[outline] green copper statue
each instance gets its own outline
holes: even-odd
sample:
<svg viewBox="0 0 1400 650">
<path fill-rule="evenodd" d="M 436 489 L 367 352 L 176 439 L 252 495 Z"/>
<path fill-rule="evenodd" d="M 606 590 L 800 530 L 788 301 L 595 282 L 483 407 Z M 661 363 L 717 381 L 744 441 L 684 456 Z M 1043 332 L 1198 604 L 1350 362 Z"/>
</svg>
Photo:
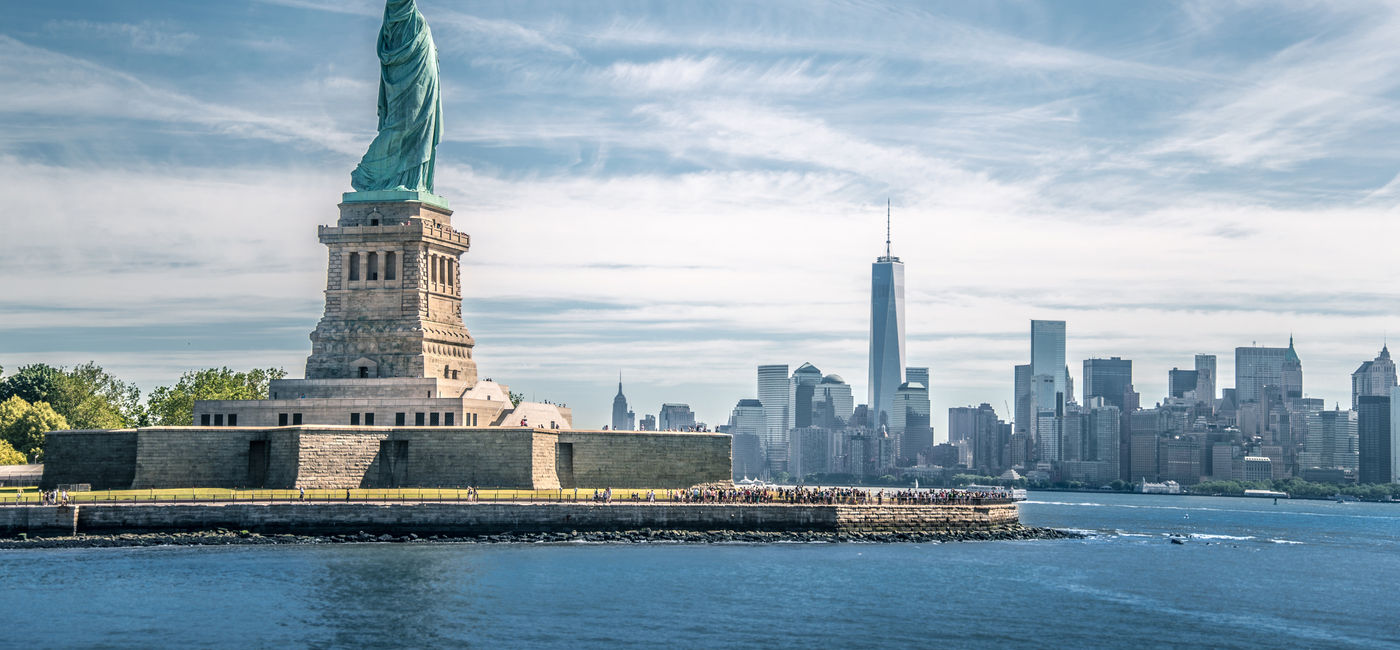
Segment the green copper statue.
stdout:
<svg viewBox="0 0 1400 650">
<path fill-rule="evenodd" d="M 388 0 L 377 48 L 381 64 L 381 78 L 378 100 L 378 134 L 352 175 L 352 187 L 359 192 L 390 190 L 432 192 L 436 152 L 441 136 L 442 124 L 437 52 L 428 25 L 413 0 Z"/>
</svg>

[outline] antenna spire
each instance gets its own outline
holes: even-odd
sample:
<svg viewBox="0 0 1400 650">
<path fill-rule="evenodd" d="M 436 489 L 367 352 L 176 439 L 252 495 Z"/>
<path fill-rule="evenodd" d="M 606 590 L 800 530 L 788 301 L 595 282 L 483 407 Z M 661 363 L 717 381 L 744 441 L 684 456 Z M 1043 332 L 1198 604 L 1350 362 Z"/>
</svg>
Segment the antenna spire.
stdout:
<svg viewBox="0 0 1400 650">
<path fill-rule="evenodd" d="M 891 231 L 890 225 L 891 221 L 890 216 L 890 200 L 887 196 L 887 237 L 886 244 L 887 248 L 886 257 L 891 257 L 891 239 L 890 235 Z"/>
</svg>

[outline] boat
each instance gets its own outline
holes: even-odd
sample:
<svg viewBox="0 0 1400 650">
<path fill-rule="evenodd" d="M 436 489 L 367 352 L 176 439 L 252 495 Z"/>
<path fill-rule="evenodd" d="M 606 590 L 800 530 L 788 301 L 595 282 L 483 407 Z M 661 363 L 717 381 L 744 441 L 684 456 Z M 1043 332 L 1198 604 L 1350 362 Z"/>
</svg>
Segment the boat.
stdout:
<svg viewBox="0 0 1400 650">
<path fill-rule="evenodd" d="M 1145 494 L 1181 494 L 1181 487 L 1176 481 L 1170 480 L 1160 483 L 1148 482 L 1146 480 L 1136 485 L 1136 491 Z"/>
<path fill-rule="evenodd" d="M 1024 501 L 1028 499 L 1028 494 L 1027 490 L 1020 488 L 1011 488 L 999 486 L 980 485 L 972 484 L 959 489 L 971 492 L 982 492 L 995 494 L 1009 498 L 1014 501 Z"/>
<path fill-rule="evenodd" d="M 1270 490 L 1246 489 L 1242 495 L 1246 497 L 1273 498 L 1290 498 L 1289 494 L 1285 492 Z"/>
<path fill-rule="evenodd" d="M 1339 503 L 1358 502 L 1360 500 L 1356 497 L 1339 493 L 1333 496 L 1334 500 Z"/>
</svg>

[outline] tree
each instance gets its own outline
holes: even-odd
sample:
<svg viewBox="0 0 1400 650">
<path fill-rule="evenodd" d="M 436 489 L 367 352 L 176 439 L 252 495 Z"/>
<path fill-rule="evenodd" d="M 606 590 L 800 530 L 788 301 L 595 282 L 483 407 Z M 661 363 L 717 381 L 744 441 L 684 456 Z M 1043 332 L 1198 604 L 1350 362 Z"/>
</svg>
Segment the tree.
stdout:
<svg viewBox="0 0 1400 650">
<path fill-rule="evenodd" d="M 278 368 L 256 369 L 240 373 L 224 367 L 185 372 L 174 386 L 159 387 L 150 394 L 146 404 L 143 420 L 144 424 L 159 426 L 193 426 L 193 408 L 195 400 L 244 400 L 267 399 L 270 381 L 280 379 L 286 375 L 285 370 Z"/>
<path fill-rule="evenodd" d="M 100 429 L 130 427 L 138 422 L 140 410 L 140 391 L 133 385 L 120 381 L 94 362 L 89 362 L 69 369 L 37 364 L 21 367 L 17 373 L 0 383 L 0 402 L 15 395 L 31 404 L 46 402 L 75 429 Z"/>
<path fill-rule="evenodd" d="M 16 450 L 6 441 L 0 440 L 0 465 L 15 465 L 26 464 L 28 461 L 25 455 Z"/>
<path fill-rule="evenodd" d="M 44 435 L 51 431 L 69 429 L 68 423 L 46 403 L 42 402 L 31 404 L 17 396 L 12 396 L 0 404 L 0 438 L 10 447 L 27 457 L 39 462 L 42 458 Z"/>
<path fill-rule="evenodd" d="M 523 393 L 513 392 L 513 391 L 509 393 L 509 397 L 512 404 L 512 406 L 517 406 L 524 401 L 524 397 Z"/>
<path fill-rule="evenodd" d="M 92 361 L 65 370 L 59 397 L 52 403 L 56 411 L 65 416 L 74 429 L 100 429 L 129 427 L 137 424 L 141 413 L 140 390 L 133 385 L 119 380 Z"/>
<path fill-rule="evenodd" d="M 50 402 L 59 391 L 63 378 L 63 373 L 57 368 L 44 364 L 30 364 L 19 368 L 17 372 L 0 383 L 0 402 L 16 396 L 31 404 L 42 402 Z"/>
</svg>

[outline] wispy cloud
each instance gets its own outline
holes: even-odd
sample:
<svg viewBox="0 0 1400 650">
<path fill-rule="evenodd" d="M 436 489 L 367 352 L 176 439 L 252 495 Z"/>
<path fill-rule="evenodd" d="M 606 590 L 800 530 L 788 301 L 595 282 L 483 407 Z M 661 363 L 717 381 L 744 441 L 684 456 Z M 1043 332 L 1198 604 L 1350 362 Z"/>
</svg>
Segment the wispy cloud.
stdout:
<svg viewBox="0 0 1400 650">
<path fill-rule="evenodd" d="M 59 20 L 48 22 L 47 29 L 51 32 L 66 32 L 76 35 L 121 41 L 135 51 L 147 53 L 172 55 L 184 52 L 198 37 L 171 24 L 146 21 L 137 24 L 127 23 L 108 23 L 85 20 Z"/>
<path fill-rule="evenodd" d="M 501 47 L 516 49 L 534 49 L 573 59 L 579 58 L 579 53 L 572 47 L 542 32 L 508 20 L 488 19 L 461 12 L 440 8 L 431 11 L 434 25 L 440 25 L 455 33 L 452 38 L 439 42 L 440 48 L 458 51 L 469 50 L 475 52 L 486 50 L 497 50 Z"/>
<path fill-rule="evenodd" d="M 1180 153 L 1205 157 L 1229 166 L 1247 165 L 1286 170 L 1308 161 L 1344 155 L 1365 155 L 1375 142 L 1366 136 L 1400 124 L 1400 53 L 1393 44 L 1400 41 L 1400 14 L 1391 5 L 1364 5 L 1365 11 L 1355 11 L 1357 5 L 1335 5 L 1353 27 L 1311 37 L 1290 46 L 1235 75 L 1236 82 L 1201 101 L 1197 107 L 1178 117 L 1179 129 L 1151 149 L 1156 154 Z"/>
<path fill-rule="evenodd" d="M 200 100 L 186 94 L 152 85 L 134 75 L 113 68 L 25 43 L 0 34 L 0 84 L 10 91 L 0 96 L 0 114 L 24 114 L 44 117 L 46 121 L 69 117 L 140 121 L 201 127 L 212 133 L 280 142 L 296 142 L 352 154 L 362 148 L 361 138 L 330 127 L 325 123 L 303 120 Z"/>
</svg>

